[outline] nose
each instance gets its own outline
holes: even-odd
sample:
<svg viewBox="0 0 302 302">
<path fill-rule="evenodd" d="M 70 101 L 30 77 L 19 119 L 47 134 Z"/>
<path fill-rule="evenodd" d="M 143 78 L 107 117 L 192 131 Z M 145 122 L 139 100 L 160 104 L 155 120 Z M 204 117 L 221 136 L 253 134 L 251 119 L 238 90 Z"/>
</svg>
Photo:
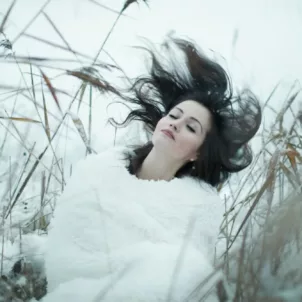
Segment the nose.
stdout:
<svg viewBox="0 0 302 302">
<path fill-rule="evenodd" d="M 175 123 L 172 124 L 171 122 L 170 127 L 171 128 L 175 129 L 173 130 L 177 132 L 179 131 L 179 128 L 177 124 Z"/>
</svg>

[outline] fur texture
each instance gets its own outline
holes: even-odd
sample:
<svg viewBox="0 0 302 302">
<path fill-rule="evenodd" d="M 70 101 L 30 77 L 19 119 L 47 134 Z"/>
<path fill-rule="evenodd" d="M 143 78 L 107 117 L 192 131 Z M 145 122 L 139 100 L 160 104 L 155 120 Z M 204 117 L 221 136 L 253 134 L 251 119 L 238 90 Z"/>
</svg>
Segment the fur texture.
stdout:
<svg viewBox="0 0 302 302">
<path fill-rule="evenodd" d="M 46 270 L 49 287 L 49 293 L 42 302 L 61 301 L 167 301 L 167 296 L 172 301 L 183 301 L 194 289 L 213 269 L 214 249 L 223 213 L 224 206 L 215 189 L 204 183 L 198 182 L 191 178 L 176 178 L 169 182 L 139 180 L 127 171 L 124 156 L 125 148 L 112 148 L 98 155 L 91 155 L 85 160 L 79 163 L 65 190 L 57 204 L 51 224 L 47 243 L 45 259 Z"/>
</svg>

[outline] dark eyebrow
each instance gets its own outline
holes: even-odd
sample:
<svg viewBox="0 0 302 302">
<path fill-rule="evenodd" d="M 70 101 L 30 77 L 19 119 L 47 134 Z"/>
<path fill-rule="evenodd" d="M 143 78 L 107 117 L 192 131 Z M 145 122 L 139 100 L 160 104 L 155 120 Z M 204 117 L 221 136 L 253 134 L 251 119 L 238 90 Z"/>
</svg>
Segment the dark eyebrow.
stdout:
<svg viewBox="0 0 302 302">
<path fill-rule="evenodd" d="M 190 119 L 196 121 L 200 126 L 202 130 L 203 128 L 199 120 L 193 117 L 190 117 Z M 185 113 L 184 112 L 181 108 L 177 107 L 173 107 L 176 109 L 178 109 L 181 113 Z"/>
</svg>

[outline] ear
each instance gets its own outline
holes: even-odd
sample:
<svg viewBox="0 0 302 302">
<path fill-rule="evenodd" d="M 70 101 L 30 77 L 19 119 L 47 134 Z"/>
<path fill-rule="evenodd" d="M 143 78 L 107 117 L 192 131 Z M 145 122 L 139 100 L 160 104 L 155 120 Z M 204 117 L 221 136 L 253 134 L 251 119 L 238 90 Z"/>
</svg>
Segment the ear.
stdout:
<svg viewBox="0 0 302 302">
<path fill-rule="evenodd" d="M 190 160 L 191 162 L 196 161 L 199 155 L 198 153 L 195 154 L 190 157 Z"/>
</svg>

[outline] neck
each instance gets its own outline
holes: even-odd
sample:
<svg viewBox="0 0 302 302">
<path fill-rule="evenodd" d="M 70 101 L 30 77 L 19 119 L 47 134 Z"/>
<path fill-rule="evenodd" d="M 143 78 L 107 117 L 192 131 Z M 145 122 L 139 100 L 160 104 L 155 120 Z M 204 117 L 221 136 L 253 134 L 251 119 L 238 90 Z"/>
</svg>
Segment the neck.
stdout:
<svg viewBox="0 0 302 302">
<path fill-rule="evenodd" d="M 150 180 L 164 180 L 168 181 L 172 180 L 177 172 L 182 166 L 179 162 L 173 161 L 170 157 L 165 154 L 158 152 L 153 148 L 147 156 L 143 162 L 137 176 L 139 179 Z"/>
</svg>

